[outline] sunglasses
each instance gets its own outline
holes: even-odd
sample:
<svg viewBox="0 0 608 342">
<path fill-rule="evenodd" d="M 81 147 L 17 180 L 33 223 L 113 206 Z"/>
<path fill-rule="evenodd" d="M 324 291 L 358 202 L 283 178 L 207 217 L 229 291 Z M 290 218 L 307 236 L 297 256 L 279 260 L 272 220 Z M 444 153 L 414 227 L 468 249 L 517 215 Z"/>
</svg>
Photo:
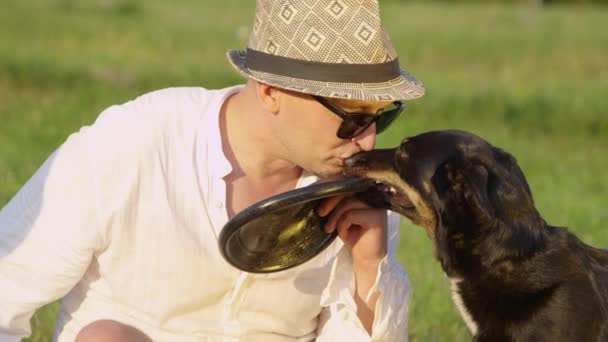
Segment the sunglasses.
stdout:
<svg viewBox="0 0 608 342">
<path fill-rule="evenodd" d="M 378 110 L 375 114 L 354 112 L 350 113 L 343 110 L 322 97 L 314 95 L 311 95 L 313 98 L 333 113 L 337 115 L 343 120 L 337 132 L 337 136 L 342 139 L 350 139 L 362 133 L 370 126 L 374 123 L 376 123 L 376 134 L 379 134 L 385 130 L 399 115 L 405 107 L 404 103 L 400 101 L 396 101 L 388 106 Z"/>
</svg>

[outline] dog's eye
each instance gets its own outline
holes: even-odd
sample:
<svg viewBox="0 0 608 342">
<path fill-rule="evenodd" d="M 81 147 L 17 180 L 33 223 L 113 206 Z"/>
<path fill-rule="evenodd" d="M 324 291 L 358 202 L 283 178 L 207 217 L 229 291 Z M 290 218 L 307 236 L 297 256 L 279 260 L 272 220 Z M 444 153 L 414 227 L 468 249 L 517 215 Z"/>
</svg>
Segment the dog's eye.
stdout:
<svg viewBox="0 0 608 342">
<path fill-rule="evenodd" d="M 403 144 L 401 144 L 398 150 L 396 155 L 401 159 L 404 159 L 408 157 L 408 153 L 406 150 L 406 146 Z"/>
</svg>

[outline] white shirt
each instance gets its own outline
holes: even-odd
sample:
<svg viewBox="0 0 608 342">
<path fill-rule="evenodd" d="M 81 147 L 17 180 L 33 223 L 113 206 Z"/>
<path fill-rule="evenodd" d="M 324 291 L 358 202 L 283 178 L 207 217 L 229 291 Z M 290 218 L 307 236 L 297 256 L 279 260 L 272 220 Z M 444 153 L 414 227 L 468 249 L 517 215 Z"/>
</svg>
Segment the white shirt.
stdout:
<svg viewBox="0 0 608 342">
<path fill-rule="evenodd" d="M 322 253 L 303 265 L 282 272 L 267 274 L 247 274 L 232 267 L 222 257 L 218 248 L 218 234 L 227 221 L 225 177 L 231 172 L 231 166 L 222 150 L 219 126 L 219 111 L 223 101 L 241 87 L 218 90 L 195 88 L 171 88 L 150 93 L 122 105 L 110 107 L 101 114 L 94 124 L 73 134 L 50 157 L 18 193 L 0 212 L 0 341 L 17 341 L 30 333 L 29 321 L 36 308 L 62 297 L 55 337 L 57 341 L 73 341 L 79 330 L 94 320 L 112 319 L 137 327 L 156 341 L 367 341 L 371 340 L 357 317 L 353 293 L 355 284 L 350 255 L 338 238 Z M 405 270 L 394 260 L 399 216 L 391 213 L 389 220 L 389 253 L 380 266 L 375 288 L 380 291 L 373 328 L 372 341 L 407 341 L 407 319 L 410 285 Z M 312 175 L 303 175 L 297 186 L 305 186 L 317 180 Z"/>
</svg>

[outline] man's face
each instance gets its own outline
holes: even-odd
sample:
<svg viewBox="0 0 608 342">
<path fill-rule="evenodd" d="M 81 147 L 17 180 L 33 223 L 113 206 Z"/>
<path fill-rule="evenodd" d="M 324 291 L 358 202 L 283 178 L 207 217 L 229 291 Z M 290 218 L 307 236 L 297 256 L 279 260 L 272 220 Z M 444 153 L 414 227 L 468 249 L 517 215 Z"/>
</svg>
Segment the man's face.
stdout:
<svg viewBox="0 0 608 342">
<path fill-rule="evenodd" d="M 285 94 L 281 102 L 281 112 L 279 125 L 275 131 L 275 137 L 283 146 L 287 152 L 287 157 L 293 162 L 308 171 L 323 177 L 331 177 L 342 173 L 344 160 L 357 152 L 374 149 L 376 138 L 376 127 L 374 123 L 358 135 L 350 139 L 342 139 L 337 136 L 337 132 L 343 120 L 319 102 L 309 95 L 286 91 L 281 91 Z M 345 112 L 374 113 L 381 109 L 393 103 L 389 101 L 378 102 L 369 101 L 334 99 L 326 99 Z"/>
</svg>

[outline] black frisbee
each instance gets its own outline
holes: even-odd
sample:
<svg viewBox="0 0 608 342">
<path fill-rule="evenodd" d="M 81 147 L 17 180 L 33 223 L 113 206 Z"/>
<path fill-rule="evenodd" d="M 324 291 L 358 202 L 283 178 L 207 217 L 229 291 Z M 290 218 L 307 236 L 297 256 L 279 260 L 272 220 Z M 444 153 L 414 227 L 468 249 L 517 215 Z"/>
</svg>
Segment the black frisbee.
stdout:
<svg viewBox="0 0 608 342">
<path fill-rule="evenodd" d="M 259 202 L 241 211 L 226 223 L 219 235 L 219 248 L 224 258 L 232 265 L 241 270 L 252 273 L 267 273 L 281 271 L 301 264 L 311 259 L 325 249 L 337 236 L 336 232 L 329 234 L 324 232 L 323 227 L 327 218 L 318 216 L 314 210 L 322 199 L 332 196 L 363 191 L 368 189 L 374 182 L 368 179 L 356 178 L 347 178 L 338 180 L 326 181 L 321 181 L 305 187 L 279 194 Z"/>
</svg>

